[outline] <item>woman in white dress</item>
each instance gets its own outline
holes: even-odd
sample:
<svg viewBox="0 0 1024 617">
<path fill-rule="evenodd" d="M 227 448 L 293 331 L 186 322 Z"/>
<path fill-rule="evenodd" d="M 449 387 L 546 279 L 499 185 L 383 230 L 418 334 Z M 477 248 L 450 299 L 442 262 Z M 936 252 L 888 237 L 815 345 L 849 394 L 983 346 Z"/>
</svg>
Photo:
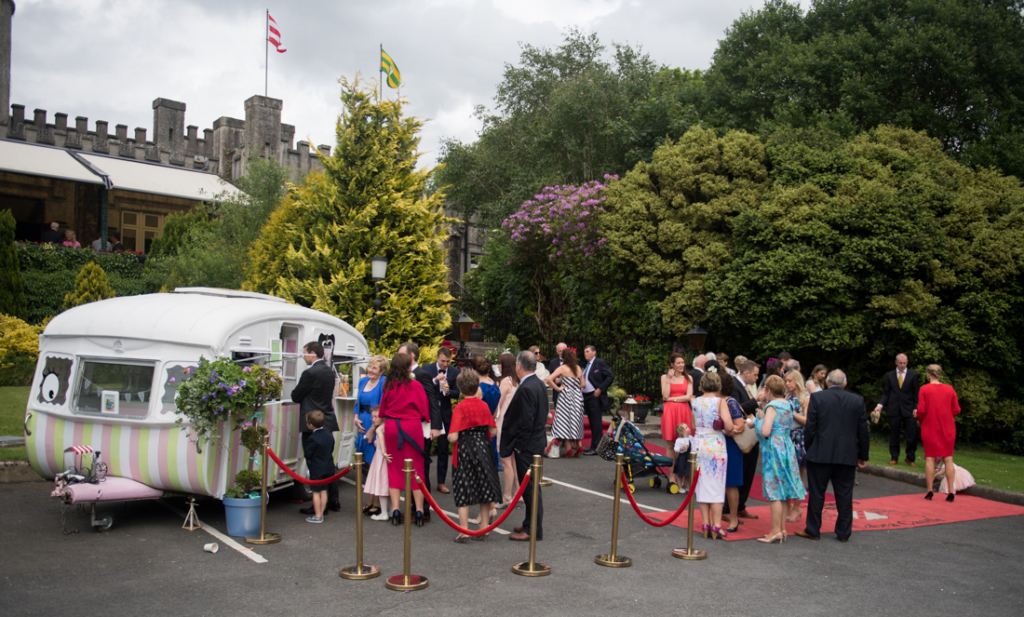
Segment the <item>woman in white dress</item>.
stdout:
<svg viewBox="0 0 1024 617">
<path fill-rule="evenodd" d="M 584 414 L 582 389 L 585 385 L 585 377 L 574 352 L 569 348 L 562 352 L 563 364 L 550 374 L 545 383 L 559 392 L 552 429 L 552 435 L 555 439 L 552 443 L 565 443 L 567 450 L 565 458 L 583 455 L 581 442 L 584 436 L 583 418 Z M 561 377 L 560 384 L 555 381 Z"/>
<path fill-rule="evenodd" d="M 500 444 L 502 426 L 505 413 L 518 387 L 519 381 L 515 368 L 516 358 L 512 353 L 502 353 L 498 360 L 501 376 L 498 384 L 501 393 L 496 420 L 497 430 L 497 443 Z M 510 456 L 501 458 L 502 471 L 504 482 L 502 501 L 496 507 L 502 510 L 510 505 L 512 497 L 518 490 L 518 477 L 516 473 L 515 458 Z"/>
<path fill-rule="evenodd" d="M 691 404 L 695 429 L 694 440 L 700 472 L 695 495 L 700 509 L 703 522 L 702 529 L 705 537 L 724 538 L 728 535 L 726 527 L 722 525 L 722 514 L 726 488 L 727 454 L 724 435 L 733 435 L 733 421 L 725 398 L 720 397 L 721 379 L 717 374 L 708 372 L 702 378 L 700 384 L 703 395 L 695 399 Z M 715 428 L 715 420 L 721 420 L 721 428 Z"/>
</svg>

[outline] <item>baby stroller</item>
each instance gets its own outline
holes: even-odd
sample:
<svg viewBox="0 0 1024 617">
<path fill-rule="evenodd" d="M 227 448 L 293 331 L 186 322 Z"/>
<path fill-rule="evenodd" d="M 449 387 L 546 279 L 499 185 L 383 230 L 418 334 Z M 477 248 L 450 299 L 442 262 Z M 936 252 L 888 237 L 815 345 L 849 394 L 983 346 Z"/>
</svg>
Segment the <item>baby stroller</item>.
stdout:
<svg viewBox="0 0 1024 617">
<path fill-rule="evenodd" d="M 670 482 L 668 477 L 660 468 L 671 468 L 674 462 L 668 456 L 653 454 L 647 447 L 643 436 L 635 425 L 622 417 L 617 416 L 612 419 L 612 424 L 608 432 L 603 436 L 597 450 L 598 454 L 607 461 L 614 461 L 618 452 L 623 454 L 627 472 L 629 491 L 635 493 L 634 477 L 651 476 L 648 481 L 650 488 L 661 488 L 663 478 L 668 493 L 677 494 L 680 490 L 677 484 Z"/>
</svg>

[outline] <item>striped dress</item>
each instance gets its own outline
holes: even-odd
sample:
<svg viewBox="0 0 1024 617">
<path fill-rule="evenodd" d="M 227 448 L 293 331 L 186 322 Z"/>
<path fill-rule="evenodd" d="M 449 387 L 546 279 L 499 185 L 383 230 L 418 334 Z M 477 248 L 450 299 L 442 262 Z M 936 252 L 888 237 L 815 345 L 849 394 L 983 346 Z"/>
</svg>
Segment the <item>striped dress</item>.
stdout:
<svg viewBox="0 0 1024 617">
<path fill-rule="evenodd" d="M 583 439 L 584 435 L 583 419 L 584 415 L 583 398 L 579 378 L 573 377 L 561 377 L 563 389 L 559 394 L 552 429 L 552 434 L 555 439 L 578 440 Z"/>
</svg>

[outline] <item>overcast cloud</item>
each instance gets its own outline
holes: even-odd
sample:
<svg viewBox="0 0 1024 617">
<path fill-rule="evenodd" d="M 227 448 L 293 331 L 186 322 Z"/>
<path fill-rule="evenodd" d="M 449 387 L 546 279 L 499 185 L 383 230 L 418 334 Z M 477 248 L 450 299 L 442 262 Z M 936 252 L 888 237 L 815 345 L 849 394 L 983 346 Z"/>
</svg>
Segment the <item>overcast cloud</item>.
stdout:
<svg viewBox="0 0 1024 617">
<path fill-rule="evenodd" d="M 265 12 L 267 8 L 280 26 L 285 54 L 270 51 L 269 96 L 284 100 L 282 121 L 296 126 L 296 139 L 334 146 L 334 126 L 340 110 L 338 77 L 362 73 L 364 78 L 377 78 L 380 43 L 400 67 L 408 112 L 429 120 L 422 133 L 421 164 L 433 165 L 442 136 L 473 142 L 480 124 L 472 117 L 473 105 L 490 105 L 506 63 L 518 63 L 520 42 L 549 47 L 558 45 L 567 26 L 598 33 L 602 41 L 641 45 L 658 64 L 705 70 L 725 29 L 743 12 L 762 6 L 759 0 L 720 0 L 716 2 L 685 0 L 440 0 L 357 2 L 349 0 L 265 0 L 259 3 L 242 0 L 17 0 L 13 21 L 11 103 L 25 104 L 28 118 L 36 108 L 46 109 L 51 123 L 56 112 L 88 117 L 91 130 L 97 120 L 108 120 L 112 133 L 116 124 L 147 128 L 152 140 L 152 100 L 161 97 L 187 103 L 186 124 L 198 125 L 200 134 L 222 115 L 244 119 L 244 100 L 264 91 Z"/>
</svg>

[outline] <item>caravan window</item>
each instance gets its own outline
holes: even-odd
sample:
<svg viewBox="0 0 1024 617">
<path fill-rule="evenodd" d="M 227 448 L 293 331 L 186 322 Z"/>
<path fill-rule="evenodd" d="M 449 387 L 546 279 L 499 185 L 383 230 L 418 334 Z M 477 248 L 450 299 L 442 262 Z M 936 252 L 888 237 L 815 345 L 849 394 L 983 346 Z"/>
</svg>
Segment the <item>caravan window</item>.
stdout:
<svg viewBox="0 0 1024 617">
<path fill-rule="evenodd" d="M 98 413 L 126 416 L 143 417 L 147 415 L 152 388 L 155 363 L 150 362 L 126 363 L 103 360 L 84 360 L 79 371 L 75 408 L 77 412 Z"/>
<path fill-rule="evenodd" d="M 163 394 L 161 398 L 161 413 L 170 413 L 176 411 L 176 399 L 178 386 L 191 378 L 191 371 L 196 368 L 196 363 L 185 363 L 169 362 L 165 364 L 163 380 Z"/>
</svg>

